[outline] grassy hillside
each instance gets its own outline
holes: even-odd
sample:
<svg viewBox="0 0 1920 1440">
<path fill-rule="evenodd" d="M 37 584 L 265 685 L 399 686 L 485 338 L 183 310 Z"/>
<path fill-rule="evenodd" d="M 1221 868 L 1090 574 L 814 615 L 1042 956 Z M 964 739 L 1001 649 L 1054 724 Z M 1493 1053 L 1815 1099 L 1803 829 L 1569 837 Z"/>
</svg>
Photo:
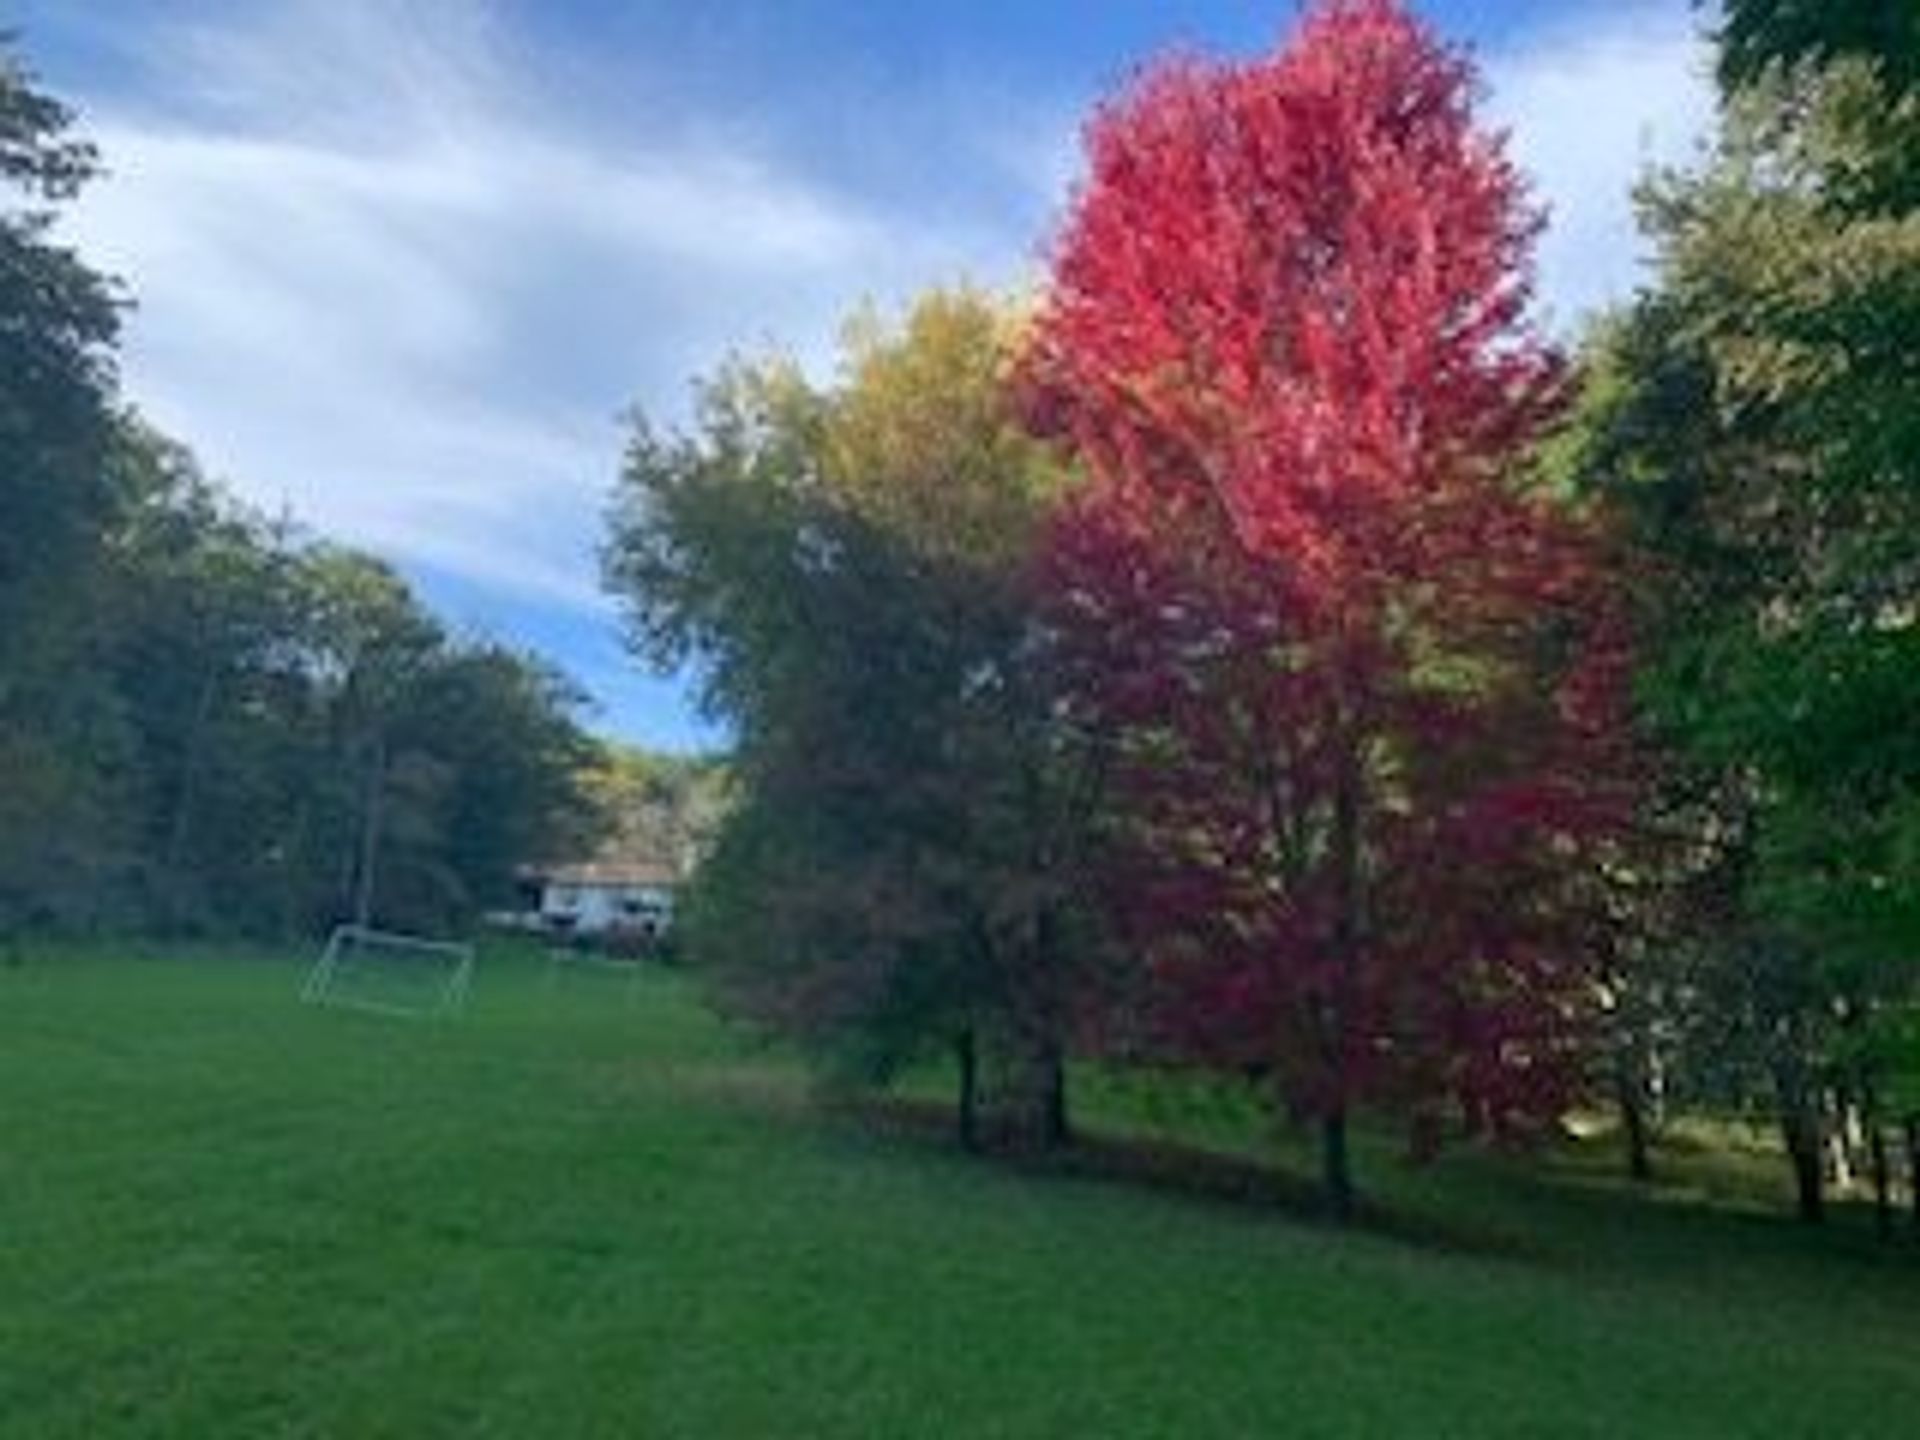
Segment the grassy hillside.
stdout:
<svg viewBox="0 0 1920 1440">
<path fill-rule="evenodd" d="M 9 1436 L 895 1436 L 1862 1435 L 1886 1433 L 1920 1405 L 1920 1246 L 1889 1259 L 1853 1224 L 1813 1238 L 1774 1218 L 1626 1197 L 1580 1156 L 1541 1173 L 1470 1157 L 1418 1172 L 1370 1156 L 1371 1177 L 1400 1209 L 1469 1246 L 1338 1234 L 1267 1212 L 1135 1186 L 1019 1173 L 811 1109 L 796 1069 L 718 1028 L 674 977 L 655 975 L 630 995 L 617 979 L 582 973 L 549 990 L 530 961 L 487 956 L 466 1017 L 437 1026 L 298 1007 L 291 957 L 58 955 L 0 971 L 0 1430 Z"/>
</svg>

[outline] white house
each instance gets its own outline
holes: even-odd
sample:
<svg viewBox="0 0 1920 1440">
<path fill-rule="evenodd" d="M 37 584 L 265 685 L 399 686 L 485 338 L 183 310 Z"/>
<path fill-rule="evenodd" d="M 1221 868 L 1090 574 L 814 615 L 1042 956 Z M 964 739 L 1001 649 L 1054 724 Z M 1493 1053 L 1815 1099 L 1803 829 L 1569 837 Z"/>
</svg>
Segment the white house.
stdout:
<svg viewBox="0 0 1920 1440">
<path fill-rule="evenodd" d="M 652 941 L 663 937 L 671 927 L 679 875 L 671 866 L 653 862 L 597 861 L 555 867 L 540 874 L 538 913 L 542 927 L 551 933 L 587 937 Z"/>
</svg>

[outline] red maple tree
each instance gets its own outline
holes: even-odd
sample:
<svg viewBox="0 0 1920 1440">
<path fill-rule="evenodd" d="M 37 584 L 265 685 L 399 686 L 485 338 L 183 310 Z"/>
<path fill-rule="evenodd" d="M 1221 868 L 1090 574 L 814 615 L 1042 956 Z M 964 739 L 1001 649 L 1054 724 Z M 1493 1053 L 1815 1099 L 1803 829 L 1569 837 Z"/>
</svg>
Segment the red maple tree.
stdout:
<svg viewBox="0 0 1920 1440">
<path fill-rule="evenodd" d="M 1334 0 L 1313 10 L 1284 50 L 1245 64 L 1174 61 L 1149 72 L 1098 113 L 1086 136 L 1090 171 L 1062 236 L 1023 382 L 1032 422 L 1070 444 L 1092 479 L 1055 525 L 1040 571 L 1065 709 L 1112 744 L 1130 817 L 1108 889 L 1148 963 L 1146 1034 L 1167 1053 L 1272 1076 L 1281 1103 L 1322 1123 L 1325 1178 L 1337 1210 L 1352 1208 L 1346 1120 L 1355 1104 L 1391 1105 L 1434 1136 L 1449 1104 L 1480 1128 L 1509 1132 L 1565 1107 L 1576 1072 L 1588 986 L 1593 859 L 1622 823 L 1625 649 L 1590 532 L 1574 512 L 1520 484 L 1527 452 L 1561 404 L 1562 363 L 1529 322 L 1531 244 L 1542 224 L 1499 140 L 1474 124 L 1472 69 L 1390 0 Z"/>
</svg>

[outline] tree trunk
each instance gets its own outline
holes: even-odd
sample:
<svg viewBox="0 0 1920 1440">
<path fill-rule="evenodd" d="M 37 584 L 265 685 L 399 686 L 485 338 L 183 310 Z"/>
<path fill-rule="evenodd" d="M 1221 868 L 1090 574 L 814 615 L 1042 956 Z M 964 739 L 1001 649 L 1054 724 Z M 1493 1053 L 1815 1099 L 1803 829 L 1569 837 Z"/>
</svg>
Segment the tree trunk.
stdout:
<svg viewBox="0 0 1920 1440">
<path fill-rule="evenodd" d="M 1909 1198 L 1913 1224 L 1916 1231 L 1920 1231 L 1920 1115 L 1911 1115 L 1906 1119 L 1904 1129 L 1908 1164 Z"/>
<path fill-rule="evenodd" d="M 1068 1146 L 1072 1138 L 1069 1120 L 1065 1066 L 1061 1047 L 1057 1039 L 1049 1037 L 1043 1044 L 1037 1060 L 1038 1086 L 1037 1138 L 1042 1149 L 1051 1150 Z"/>
<path fill-rule="evenodd" d="M 1346 1110 L 1340 1109 L 1327 1115 L 1322 1122 L 1322 1177 L 1330 1212 L 1335 1220 L 1345 1223 L 1352 1218 L 1356 1205 L 1356 1196 L 1351 1171 Z"/>
<path fill-rule="evenodd" d="M 1661 1049 L 1657 1045 L 1648 1047 L 1645 1053 L 1646 1071 L 1645 1112 L 1650 1122 L 1650 1128 L 1657 1129 L 1667 1122 L 1667 1093 L 1666 1072 Z"/>
<path fill-rule="evenodd" d="M 165 850 L 165 869 L 171 875 L 177 875 L 183 864 L 203 763 L 205 740 L 218 690 L 218 670 L 211 670 L 206 676 L 200 688 L 189 725 L 181 771 L 169 824 Z"/>
<path fill-rule="evenodd" d="M 373 917 L 384 805 L 386 770 L 386 754 L 384 738 L 374 740 L 362 813 L 362 824 L 359 842 L 353 909 L 354 924 L 363 927 L 370 926 Z"/>
<path fill-rule="evenodd" d="M 1825 1216 L 1822 1162 L 1818 1146 L 1804 1144 L 1793 1151 L 1792 1158 L 1796 1182 L 1798 1215 L 1802 1221 L 1812 1224 L 1823 1223 Z"/>
<path fill-rule="evenodd" d="M 1621 1117 L 1629 1176 L 1634 1182 L 1646 1183 L 1652 1180 L 1644 1088 L 1639 1084 L 1629 1060 L 1622 1058 L 1616 1071 L 1616 1095 Z"/>
<path fill-rule="evenodd" d="M 1072 1138 L 1069 1118 L 1063 1033 L 1066 1022 L 1060 995 L 1064 982 L 1058 918 L 1051 905 L 1040 907 L 1035 928 L 1035 945 L 1038 971 L 1046 999 L 1041 1018 L 1043 1030 L 1036 1056 L 1037 1120 L 1037 1139 L 1042 1149 L 1051 1150 L 1069 1145 Z"/>
<path fill-rule="evenodd" d="M 955 1041 L 958 1072 L 958 1089 L 956 1115 L 957 1138 L 962 1150 L 975 1154 L 980 1150 L 978 1104 L 978 1058 L 976 1040 L 972 1027 L 959 1031 Z"/>
<path fill-rule="evenodd" d="M 1801 1064 L 1797 1038 L 1790 1027 L 1780 1038 L 1780 1046 L 1771 1061 L 1780 1129 L 1795 1179 L 1798 1215 L 1804 1222 L 1816 1224 L 1824 1221 L 1824 1146 L 1817 1096 Z"/>
<path fill-rule="evenodd" d="M 1824 1180 L 1822 1146 L 1817 1119 L 1804 1104 L 1783 1104 L 1780 1122 L 1796 1185 L 1798 1215 L 1804 1222 L 1817 1224 L 1824 1220 Z"/>
<path fill-rule="evenodd" d="M 1836 1120 L 1828 1131 L 1827 1140 L 1831 1161 L 1829 1169 L 1839 1193 L 1846 1196 L 1857 1183 L 1857 1161 L 1867 1146 L 1861 1105 L 1849 1090 L 1837 1089 L 1832 1093 L 1830 1111 Z"/>
<path fill-rule="evenodd" d="M 280 838 L 280 856 L 276 884 L 282 937 L 301 935 L 315 920 L 310 910 L 316 898 L 309 873 L 320 869 L 320 857 L 308 855 L 308 836 L 312 801 L 304 794 L 296 803 L 291 817 Z"/>
<path fill-rule="evenodd" d="M 1891 1189 L 1891 1171 L 1884 1130 L 1877 1121 L 1871 1124 L 1868 1139 L 1871 1167 L 1875 1196 L 1877 1229 L 1881 1239 L 1891 1239 L 1893 1220 Z"/>
<path fill-rule="evenodd" d="M 1345 1063 L 1348 1026 L 1353 1019 L 1360 945 L 1359 762 L 1353 744 L 1349 741 L 1336 780 L 1330 841 L 1335 889 L 1333 951 L 1338 970 L 1333 995 L 1324 1017 L 1323 1054 L 1334 1099 L 1322 1122 L 1322 1177 L 1330 1210 L 1335 1219 L 1344 1223 L 1354 1214 L 1356 1196 L 1349 1150 Z"/>
</svg>

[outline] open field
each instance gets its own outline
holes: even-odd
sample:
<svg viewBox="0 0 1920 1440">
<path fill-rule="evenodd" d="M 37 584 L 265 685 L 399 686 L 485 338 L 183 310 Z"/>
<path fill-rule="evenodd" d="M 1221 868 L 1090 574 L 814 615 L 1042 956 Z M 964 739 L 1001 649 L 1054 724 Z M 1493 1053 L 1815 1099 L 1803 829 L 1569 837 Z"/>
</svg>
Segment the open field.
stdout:
<svg viewBox="0 0 1920 1440">
<path fill-rule="evenodd" d="M 0 1432 L 20 1437 L 356 1435 L 427 1436 L 1842 1436 L 1902 1433 L 1920 1403 L 1920 1245 L 1882 1254 L 1854 1215 L 1833 1234 L 1809 1237 L 1782 1219 L 1626 1197 L 1580 1156 L 1539 1172 L 1464 1156 L 1416 1173 L 1373 1155 L 1364 1173 L 1409 1214 L 1486 1243 L 1458 1248 L 1331 1232 L 1245 1207 L 1103 1182 L 1032 1176 L 811 1110 L 798 1070 L 722 1031 L 674 976 L 653 975 L 629 997 L 619 980 L 582 973 L 550 991 L 528 960 L 485 956 L 467 1015 L 437 1026 L 300 1007 L 292 959 L 238 954 L 156 957 L 59 954 L 0 971 Z"/>
</svg>

